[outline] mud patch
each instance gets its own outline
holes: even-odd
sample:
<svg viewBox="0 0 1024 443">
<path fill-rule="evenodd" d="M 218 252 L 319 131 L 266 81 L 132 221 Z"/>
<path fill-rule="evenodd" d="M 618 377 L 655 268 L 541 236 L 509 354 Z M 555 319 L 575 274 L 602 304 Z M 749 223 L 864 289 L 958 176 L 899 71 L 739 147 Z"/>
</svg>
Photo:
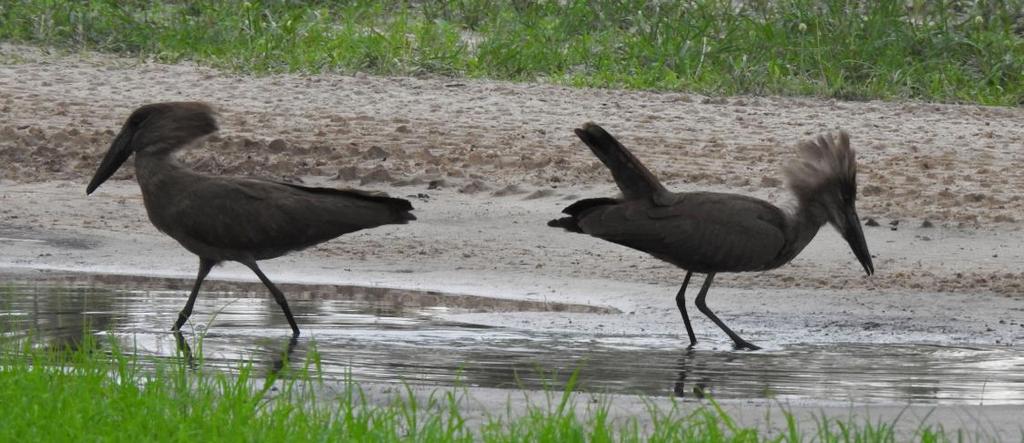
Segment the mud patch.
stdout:
<svg viewBox="0 0 1024 443">
<path fill-rule="evenodd" d="M 38 229 L 28 228 L 2 223 L 0 223 L 0 245 L 7 243 L 34 243 L 45 244 L 57 248 L 83 250 L 95 247 L 94 241 L 77 236 L 76 237 L 49 233 L 40 233 Z"/>
</svg>

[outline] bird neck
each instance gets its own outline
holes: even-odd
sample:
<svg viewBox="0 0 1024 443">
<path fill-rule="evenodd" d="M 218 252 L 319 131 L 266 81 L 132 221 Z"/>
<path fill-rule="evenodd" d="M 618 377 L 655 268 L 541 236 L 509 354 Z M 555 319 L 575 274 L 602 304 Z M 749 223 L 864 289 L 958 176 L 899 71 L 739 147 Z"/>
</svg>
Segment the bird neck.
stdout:
<svg viewBox="0 0 1024 443">
<path fill-rule="evenodd" d="M 796 209 L 788 214 L 787 227 L 785 235 L 787 239 L 786 248 L 780 258 L 786 263 L 800 253 L 811 241 L 820 229 L 827 221 L 827 213 L 824 207 L 812 200 L 800 199 Z"/>
<path fill-rule="evenodd" d="M 198 174 L 181 165 L 170 152 L 135 152 L 135 173 L 142 192 L 143 200 L 150 221 L 160 230 L 176 238 L 174 232 L 181 226 L 173 209 L 180 205 L 180 199 L 185 198 L 189 195 L 188 187 L 198 182 Z"/>
<path fill-rule="evenodd" d="M 144 196 L 163 190 L 169 190 L 174 189 L 174 184 L 188 183 L 188 176 L 195 174 L 177 161 L 171 152 L 144 152 L 135 153 L 135 172 Z"/>
</svg>

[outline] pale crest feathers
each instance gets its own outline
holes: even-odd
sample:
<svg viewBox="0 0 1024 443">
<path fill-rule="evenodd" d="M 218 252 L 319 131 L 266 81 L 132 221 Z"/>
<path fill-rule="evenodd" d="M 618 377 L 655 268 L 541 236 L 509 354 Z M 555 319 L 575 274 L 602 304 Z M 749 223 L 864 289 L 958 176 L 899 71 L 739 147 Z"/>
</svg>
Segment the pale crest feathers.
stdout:
<svg viewBox="0 0 1024 443">
<path fill-rule="evenodd" d="M 788 187 L 801 199 L 813 198 L 828 187 L 837 187 L 846 198 L 855 198 L 856 190 L 856 169 L 855 152 L 850 146 L 848 132 L 840 130 L 836 139 L 831 133 L 819 135 L 815 140 L 805 140 L 798 145 L 800 157 L 792 161 L 785 167 L 784 172 Z"/>
</svg>

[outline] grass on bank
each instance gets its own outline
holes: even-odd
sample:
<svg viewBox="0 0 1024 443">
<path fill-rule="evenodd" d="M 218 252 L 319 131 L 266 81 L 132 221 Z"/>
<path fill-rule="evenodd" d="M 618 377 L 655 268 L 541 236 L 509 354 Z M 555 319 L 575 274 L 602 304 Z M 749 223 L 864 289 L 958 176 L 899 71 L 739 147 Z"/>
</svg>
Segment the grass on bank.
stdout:
<svg viewBox="0 0 1024 443">
<path fill-rule="evenodd" d="M 812 431 L 801 430 L 792 415 L 785 414 L 785 428 L 776 436 L 739 426 L 713 401 L 684 413 L 679 406 L 663 411 L 652 405 L 648 411 L 654 429 L 645 429 L 636 418 L 611 420 L 607 401 L 591 407 L 590 414 L 578 415 L 570 399 L 572 384 L 549 405 L 531 406 L 521 413 L 494 411 L 480 423 L 468 423 L 461 398 L 469 392 L 455 388 L 442 388 L 423 399 L 408 389 L 385 406 L 368 403 L 358 385 L 350 380 L 337 389 L 326 389 L 316 369 L 319 364 L 314 351 L 302 368 L 285 368 L 285 375 L 258 376 L 251 364 L 241 364 L 228 374 L 193 368 L 182 359 L 155 359 L 126 354 L 113 341 L 103 347 L 88 341 L 76 350 L 57 350 L 0 338 L 0 437 L 0 441 L 276 441 L 530 442 L 759 442 L 764 441 L 895 442 L 894 423 L 847 422 L 823 418 Z M 915 440 L 927 442 L 962 440 L 964 436 L 924 427 L 916 431 Z"/>
<path fill-rule="evenodd" d="M 571 85 L 693 91 L 712 94 L 798 94 L 854 99 L 914 99 L 1008 105 L 1024 104 L 1024 0 L 754 0 L 739 2 L 724 0 L 658 1 L 636 0 L 451 0 L 396 2 L 357 0 L 342 1 L 88 0 L 72 2 L 49 0 L 15 0 L 0 2 L 0 39 L 138 55 L 168 62 L 189 60 L 244 72 L 365 72 L 389 75 L 432 74 L 518 80 L 544 80 Z"/>
</svg>

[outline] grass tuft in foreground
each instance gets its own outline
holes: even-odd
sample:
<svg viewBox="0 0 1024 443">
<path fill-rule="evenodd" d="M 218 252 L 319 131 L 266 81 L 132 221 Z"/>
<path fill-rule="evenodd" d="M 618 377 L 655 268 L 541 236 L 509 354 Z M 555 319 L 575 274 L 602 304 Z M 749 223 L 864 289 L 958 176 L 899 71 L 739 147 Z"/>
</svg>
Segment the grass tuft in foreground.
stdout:
<svg viewBox="0 0 1024 443">
<path fill-rule="evenodd" d="M 75 350 L 34 347 L 28 342 L 0 338 L 0 404 L 5 406 L 0 418 L 0 441 L 378 441 L 441 442 L 481 441 L 494 442 L 546 441 L 551 442 L 615 441 L 704 442 L 816 441 L 829 442 L 890 442 L 896 439 L 893 423 L 852 423 L 822 418 L 814 434 L 804 434 L 791 414 L 786 414 L 786 427 L 777 435 L 765 435 L 756 429 L 740 426 L 713 401 L 684 413 L 679 406 L 666 411 L 650 404 L 648 425 L 642 425 L 639 417 L 611 420 L 607 398 L 584 414 L 577 414 L 572 398 L 573 377 L 568 388 L 547 406 L 530 406 L 522 411 L 494 411 L 471 423 L 465 398 L 470 392 L 454 388 L 439 389 L 423 398 L 408 387 L 385 404 L 374 404 L 352 380 L 329 389 L 319 377 L 314 349 L 303 368 L 285 368 L 283 373 L 258 378 L 251 364 L 244 364 L 227 374 L 191 367 L 183 358 L 151 359 L 126 354 L 112 341 L 106 350 L 89 340 Z M 950 441 L 944 432 L 925 427 L 918 430 L 915 439 L 924 442 Z"/>
<path fill-rule="evenodd" d="M 558 1 L 447 0 L 420 2 L 336 1 L 141 1 L 95 0 L 72 2 L 45 0 L 15 0 L 0 3 L 0 39 L 141 55 L 168 62 L 190 60 L 246 72 L 285 72 L 364 71 L 379 74 L 433 74 L 519 80 L 547 80 L 572 85 L 694 91 L 715 94 L 799 94 L 854 99 L 915 99 L 1009 105 L 1024 104 L 1024 1 L 822 0 L 743 1 L 723 0 L 657 1 L 635 0 L 580 0 Z"/>
</svg>

